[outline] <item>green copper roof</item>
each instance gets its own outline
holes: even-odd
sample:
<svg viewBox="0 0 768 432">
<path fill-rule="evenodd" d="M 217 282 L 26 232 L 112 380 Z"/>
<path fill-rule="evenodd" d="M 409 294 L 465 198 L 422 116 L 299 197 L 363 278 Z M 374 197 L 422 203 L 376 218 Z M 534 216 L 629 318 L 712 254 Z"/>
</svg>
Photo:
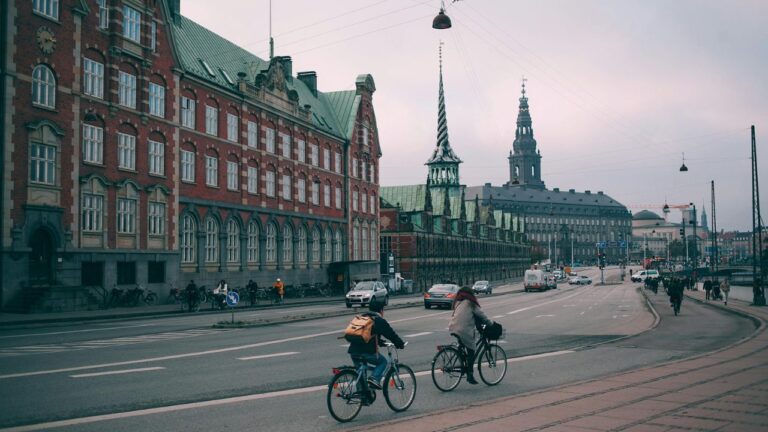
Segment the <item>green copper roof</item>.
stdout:
<svg viewBox="0 0 768 432">
<path fill-rule="evenodd" d="M 337 123 L 347 138 L 351 139 L 354 131 L 355 115 L 357 113 L 361 98 L 354 90 L 347 91 L 329 92 L 323 94 L 331 110 L 336 117 Z"/>
<path fill-rule="evenodd" d="M 394 206 L 400 206 L 401 211 L 406 212 L 414 212 L 423 211 L 425 202 L 425 191 L 426 185 L 406 185 L 404 186 L 399 186 L 381 187 L 379 192 L 382 199 L 388 202 Z"/>
</svg>

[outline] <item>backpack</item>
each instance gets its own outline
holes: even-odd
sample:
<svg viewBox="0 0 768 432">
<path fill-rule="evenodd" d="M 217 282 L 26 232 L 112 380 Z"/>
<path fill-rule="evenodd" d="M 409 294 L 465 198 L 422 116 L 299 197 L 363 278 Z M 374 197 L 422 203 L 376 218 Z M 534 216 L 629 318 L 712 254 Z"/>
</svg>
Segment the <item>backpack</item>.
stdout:
<svg viewBox="0 0 768 432">
<path fill-rule="evenodd" d="M 367 344 L 373 337 L 374 318 L 369 315 L 356 315 L 350 322 L 344 332 L 344 338 L 351 343 L 363 343 Z"/>
</svg>

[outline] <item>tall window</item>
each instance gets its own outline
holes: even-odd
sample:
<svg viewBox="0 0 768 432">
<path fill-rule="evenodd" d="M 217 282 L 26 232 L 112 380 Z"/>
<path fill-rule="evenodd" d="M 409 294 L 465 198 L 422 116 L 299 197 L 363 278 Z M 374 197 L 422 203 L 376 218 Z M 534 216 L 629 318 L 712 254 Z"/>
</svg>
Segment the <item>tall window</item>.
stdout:
<svg viewBox="0 0 768 432">
<path fill-rule="evenodd" d="M 288 174 L 283 174 L 282 183 L 282 198 L 285 200 L 291 200 L 291 176 Z"/>
<path fill-rule="evenodd" d="M 327 184 L 323 185 L 323 195 L 324 199 L 323 199 L 325 208 L 326 207 L 331 207 L 331 186 L 330 184 Z"/>
<path fill-rule="evenodd" d="M 182 181 L 189 182 L 195 182 L 195 154 L 193 151 L 181 150 L 181 173 Z"/>
<path fill-rule="evenodd" d="M 235 220 L 229 219 L 227 226 L 227 261 L 230 263 L 236 263 L 240 261 L 240 233 L 239 224 Z"/>
<path fill-rule="evenodd" d="M 217 136 L 218 130 L 218 108 L 207 105 L 206 104 L 205 121 L 206 133 L 210 135 Z"/>
<path fill-rule="evenodd" d="M 196 100 L 181 96 L 181 122 L 182 126 L 193 129 L 195 128 L 195 110 Z"/>
<path fill-rule="evenodd" d="M 370 206 L 370 213 L 375 215 L 376 213 L 376 198 L 374 194 L 371 194 L 369 198 L 370 199 L 370 203 L 369 208 Z"/>
<path fill-rule="evenodd" d="M 45 65 L 38 65 L 33 69 L 32 82 L 32 102 L 35 105 L 51 108 L 55 108 L 56 84 L 56 79 L 51 69 Z"/>
<path fill-rule="evenodd" d="M 122 71 L 119 74 L 119 104 L 131 108 L 136 108 L 136 76 Z"/>
<path fill-rule="evenodd" d="M 361 228 L 361 236 L 362 258 L 364 260 L 369 260 L 368 237 L 369 232 L 366 223 L 364 223 Z"/>
<path fill-rule="evenodd" d="M 306 144 L 304 140 L 297 140 L 298 161 L 304 163 L 306 162 Z"/>
<path fill-rule="evenodd" d="M 153 52 L 157 52 L 157 25 L 155 21 L 150 22 L 150 47 Z"/>
<path fill-rule="evenodd" d="M 363 126 L 361 129 L 362 140 L 362 144 L 365 146 L 369 146 L 369 130 L 367 126 Z"/>
<path fill-rule="evenodd" d="M 293 248 L 292 250 L 293 242 L 292 228 L 288 225 L 283 226 L 283 251 L 282 262 L 287 265 L 291 265 L 293 261 Z"/>
<path fill-rule="evenodd" d="M 282 151 L 282 156 L 285 158 L 291 158 L 291 138 L 289 135 L 285 134 L 280 134 Z"/>
<path fill-rule="evenodd" d="M 258 131 L 257 124 L 252 121 L 247 121 L 247 144 L 249 147 L 256 148 L 258 145 Z"/>
<path fill-rule="evenodd" d="M 148 209 L 148 235 L 165 235 L 165 209 L 166 207 L 164 203 L 156 202 L 149 202 Z"/>
<path fill-rule="evenodd" d="M 335 172 L 340 173 L 341 173 L 341 153 L 335 152 L 334 155 L 334 166 Z"/>
<path fill-rule="evenodd" d="M 337 209 L 341 209 L 342 203 L 342 196 L 341 187 L 336 185 L 335 190 L 335 206 Z"/>
<path fill-rule="evenodd" d="M 320 249 L 321 237 L 319 229 L 315 228 L 312 233 L 312 248 L 311 263 L 320 263 Z"/>
<path fill-rule="evenodd" d="M 230 190 L 238 190 L 238 163 L 234 161 L 227 161 L 227 188 Z"/>
<path fill-rule="evenodd" d="M 162 85 L 149 82 L 149 113 L 154 116 L 161 117 L 165 117 L 165 89 Z"/>
<path fill-rule="evenodd" d="M 351 160 L 352 170 L 352 176 L 354 177 L 358 177 L 358 159 L 353 157 Z"/>
<path fill-rule="evenodd" d="M 327 170 L 331 170 L 330 154 L 330 150 L 324 147 L 323 152 L 323 168 Z"/>
<path fill-rule="evenodd" d="M 85 58 L 83 65 L 84 76 L 83 83 L 83 90 L 84 94 L 99 98 L 103 98 L 104 80 L 104 69 L 103 64 L 87 58 Z"/>
<path fill-rule="evenodd" d="M 84 193 L 82 196 L 82 218 L 81 229 L 85 232 L 95 233 L 103 231 L 103 196 L 101 195 Z"/>
<path fill-rule="evenodd" d="M 310 144 L 311 156 L 311 164 L 315 166 L 318 166 L 319 162 L 318 150 L 318 146 L 314 144 Z"/>
<path fill-rule="evenodd" d="M 258 193 L 258 168 L 253 166 L 248 166 L 247 171 L 247 190 L 249 193 L 256 194 Z"/>
<path fill-rule="evenodd" d="M 299 178 L 297 181 L 297 187 L 298 201 L 302 203 L 306 202 L 306 180 L 303 178 Z"/>
<path fill-rule="evenodd" d="M 227 140 L 234 142 L 238 142 L 238 136 L 237 138 L 238 130 L 238 116 L 231 113 L 227 113 Z"/>
<path fill-rule="evenodd" d="M 85 124 L 83 126 L 83 161 L 88 162 L 102 164 L 103 162 L 103 128 L 91 125 Z"/>
<path fill-rule="evenodd" d="M 196 261 L 196 226 L 193 218 L 189 215 L 185 215 L 182 219 L 181 226 L 180 244 L 181 260 L 182 263 L 192 263 Z"/>
<path fill-rule="evenodd" d="M 164 175 L 164 144 L 161 142 L 149 140 L 148 144 L 149 150 L 149 174 Z"/>
<path fill-rule="evenodd" d="M 358 211 L 359 192 L 357 190 L 353 190 L 352 197 L 352 207 L 353 211 Z"/>
<path fill-rule="evenodd" d="M 298 232 L 297 253 L 297 261 L 300 263 L 306 263 L 307 259 L 307 235 L 305 227 L 300 227 Z"/>
<path fill-rule="evenodd" d="M 327 262 L 331 262 L 333 258 L 332 253 L 333 241 L 332 234 L 330 229 L 326 229 L 325 234 L 325 239 L 323 257 L 323 261 Z"/>
<path fill-rule="evenodd" d="M 259 263 L 259 228 L 256 222 L 251 221 L 248 226 L 247 247 L 247 261 L 250 263 Z"/>
<path fill-rule="evenodd" d="M 205 261 L 209 263 L 214 263 L 219 261 L 218 250 L 218 233 L 219 229 L 217 221 L 211 217 L 207 217 L 205 224 Z"/>
<path fill-rule="evenodd" d="M 359 247 L 360 237 L 360 231 L 359 222 L 356 221 L 353 226 L 353 260 L 360 260 L 360 251 Z"/>
<path fill-rule="evenodd" d="M 276 263 L 276 229 L 275 224 L 271 223 L 267 225 L 266 240 L 265 249 L 266 247 L 266 262 L 271 263 Z"/>
<path fill-rule="evenodd" d="M 315 205 L 319 205 L 319 195 L 320 183 L 318 182 L 313 182 L 312 185 L 312 204 Z"/>
<path fill-rule="evenodd" d="M 267 127 L 266 132 L 266 143 L 265 147 L 267 151 L 271 153 L 275 153 L 275 130 Z"/>
<path fill-rule="evenodd" d="M 128 6 L 124 6 L 123 13 L 123 36 L 140 44 L 141 15 L 139 11 Z"/>
<path fill-rule="evenodd" d="M 266 177 L 266 192 L 267 196 L 272 197 L 274 197 L 276 189 L 275 188 L 275 172 L 268 169 L 267 168 Z"/>
<path fill-rule="evenodd" d="M 33 0 L 33 8 L 34 12 L 47 16 L 54 19 L 58 20 L 59 14 L 59 0 Z"/>
<path fill-rule="evenodd" d="M 135 170 L 135 165 L 136 137 L 128 134 L 118 133 L 118 167 L 131 170 Z"/>
<path fill-rule="evenodd" d="M 366 192 L 363 192 L 361 198 L 361 211 L 366 214 L 367 210 L 368 197 Z"/>
<path fill-rule="evenodd" d="M 206 184 L 209 186 L 214 186 L 214 187 L 218 185 L 218 161 L 217 157 L 213 156 L 206 156 Z"/>
<path fill-rule="evenodd" d="M 375 165 L 372 164 L 369 166 L 370 170 L 370 176 L 369 181 L 373 183 L 375 183 L 375 169 L 376 169 Z"/>
<path fill-rule="evenodd" d="M 118 198 L 117 203 L 117 232 L 123 234 L 134 234 L 136 231 L 136 199 Z"/>
<path fill-rule="evenodd" d="M 337 230 L 334 235 L 334 239 L 333 246 L 334 247 L 333 254 L 333 261 L 341 261 L 342 257 L 342 239 L 341 232 Z"/>
</svg>

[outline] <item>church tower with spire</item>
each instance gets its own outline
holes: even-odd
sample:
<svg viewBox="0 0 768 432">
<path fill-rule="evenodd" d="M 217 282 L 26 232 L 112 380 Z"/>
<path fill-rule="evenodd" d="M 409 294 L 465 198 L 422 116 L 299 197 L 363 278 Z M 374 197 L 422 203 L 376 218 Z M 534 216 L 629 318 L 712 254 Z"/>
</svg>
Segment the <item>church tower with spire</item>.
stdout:
<svg viewBox="0 0 768 432">
<path fill-rule="evenodd" d="M 443 83 L 442 66 L 442 41 L 439 50 L 439 92 L 438 109 L 437 142 L 431 157 L 426 163 L 429 171 L 428 176 L 428 185 L 432 188 L 437 187 L 456 188 L 457 191 L 460 185 L 459 176 L 459 164 L 462 162 L 452 149 L 449 142 L 445 103 Z"/>
<path fill-rule="evenodd" d="M 526 79 L 522 78 L 522 85 L 521 96 L 519 100 L 519 111 L 517 119 L 517 126 L 515 134 L 515 139 L 513 143 L 513 150 L 508 157 L 510 170 L 510 180 L 507 184 L 513 186 L 525 186 L 540 189 L 545 189 L 545 185 L 541 178 L 541 155 L 536 148 L 537 144 L 533 134 L 532 124 L 526 92 L 525 85 Z"/>
</svg>

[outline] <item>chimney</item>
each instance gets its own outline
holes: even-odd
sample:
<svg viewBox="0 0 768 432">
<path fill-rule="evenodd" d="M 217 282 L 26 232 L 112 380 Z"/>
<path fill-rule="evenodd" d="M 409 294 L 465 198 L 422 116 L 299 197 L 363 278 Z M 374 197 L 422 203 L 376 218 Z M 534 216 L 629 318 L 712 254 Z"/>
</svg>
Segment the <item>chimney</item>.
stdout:
<svg viewBox="0 0 768 432">
<path fill-rule="evenodd" d="M 591 191 L 589 190 L 585 190 L 585 194 L 589 195 L 590 193 L 591 195 Z"/>
<path fill-rule="evenodd" d="M 569 189 L 569 193 L 573 193 L 571 194 L 575 193 L 575 189 Z"/>
<path fill-rule="evenodd" d="M 598 191 L 597 194 L 599 195 L 603 195 L 603 191 Z"/>
<path fill-rule="evenodd" d="M 553 188 L 553 192 L 558 192 L 559 194 L 560 190 L 559 188 L 558 188 Z"/>
<path fill-rule="evenodd" d="M 315 71 L 309 71 L 305 72 L 299 72 L 296 77 L 305 84 L 316 98 L 317 94 L 317 75 Z"/>
<path fill-rule="evenodd" d="M 292 58 L 289 56 L 281 56 L 279 59 L 282 65 L 284 73 L 284 75 L 287 81 L 291 81 L 293 77 L 292 76 Z"/>
</svg>

